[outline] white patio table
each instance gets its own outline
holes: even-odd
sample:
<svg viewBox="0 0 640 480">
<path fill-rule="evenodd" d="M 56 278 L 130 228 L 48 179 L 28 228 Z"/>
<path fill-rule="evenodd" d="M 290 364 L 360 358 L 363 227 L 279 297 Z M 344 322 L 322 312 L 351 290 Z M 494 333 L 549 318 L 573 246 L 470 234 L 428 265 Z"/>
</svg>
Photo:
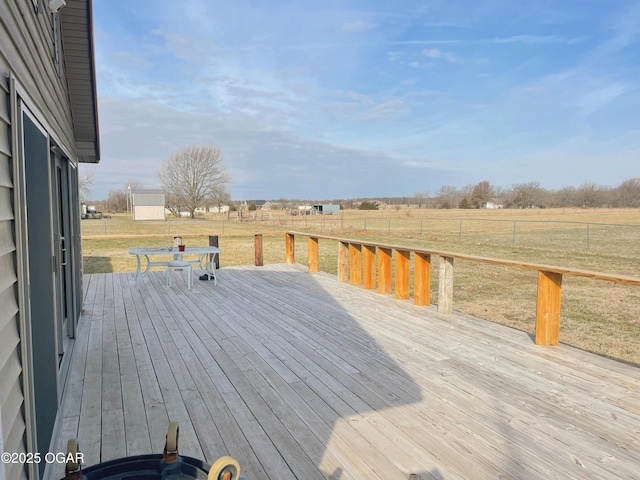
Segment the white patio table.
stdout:
<svg viewBox="0 0 640 480">
<path fill-rule="evenodd" d="M 214 285 L 217 285 L 215 262 L 217 256 L 221 251 L 218 247 L 208 246 L 185 246 L 185 251 L 179 251 L 178 247 L 149 247 L 133 248 L 129 249 L 129 254 L 136 255 L 137 264 L 136 277 L 136 282 L 137 286 L 141 277 L 148 272 L 151 267 L 158 266 L 166 267 L 171 260 L 182 260 L 182 255 L 198 255 L 198 260 L 187 260 L 192 264 L 198 266 L 202 271 L 204 275 L 214 279 Z M 158 255 L 173 256 L 170 260 L 155 261 L 151 261 L 149 257 Z M 143 271 L 141 257 L 145 257 L 146 265 Z"/>
</svg>

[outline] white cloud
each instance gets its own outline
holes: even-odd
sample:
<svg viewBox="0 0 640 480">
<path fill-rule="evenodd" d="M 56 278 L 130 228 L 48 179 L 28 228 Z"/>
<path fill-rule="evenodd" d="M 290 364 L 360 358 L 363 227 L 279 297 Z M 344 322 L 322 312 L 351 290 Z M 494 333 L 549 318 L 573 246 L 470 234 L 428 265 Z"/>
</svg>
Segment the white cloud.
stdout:
<svg viewBox="0 0 640 480">
<path fill-rule="evenodd" d="M 456 55 L 450 52 L 444 52 L 435 48 L 430 49 L 424 49 L 421 53 L 425 56 L 429 58 L 441 58 L 447 61 L 452 63 L 457 61 Z"/>
<path fill-rule="evenodd" d="M 122 188 L 123 183 L 129 176 L 148 186 L 157 186 L 156 171 L 169 154 L 191 143 L 211 143 L 220 147 L 233 180 L 231 190 L 234 198 L 337 198 L 349 196 L 397 195 L 419 190 L 422 179 L 408 171 L 408 166 L 402 167 L 402 161 L 383 150 L 372 150 L 348 147 L 334 143 L 307 138 L 293 132 L 274 128 L 270 125 L 240 113 L 225 117 L 214 110 L 208 113 L 184 112 L 156 104 L 102 97 L 100 101 L 103 132 L 103 158 L 99 165 L 83 166 L 83 170 L 94 172 L 96 180 L 95 193 L 97 197 L 105 196 L 110 189 Z M 399 100 L 393 99 L 370 109 L 367 114 L 371 120 L 396 117 L 408 108 Z M 429 178 L 440 179 L 446 174 L 434 170 Z M 126 124 L 128 129 L 115 129 L 110 126 Z"/>
<path fill-rule="evenodd" d="M 515 35 L 515 36 L 496 38 L 484 40 L 482 42 L 500 44 L 515 43 L 519 43 L 527 45 L 550 44 L 565 44 L 570 45 L 584 41 L 588 38 L 584 36 L 574 37 L 568 37 L 553 35 L 549 36 L 533 35 Z"/>
</svg>

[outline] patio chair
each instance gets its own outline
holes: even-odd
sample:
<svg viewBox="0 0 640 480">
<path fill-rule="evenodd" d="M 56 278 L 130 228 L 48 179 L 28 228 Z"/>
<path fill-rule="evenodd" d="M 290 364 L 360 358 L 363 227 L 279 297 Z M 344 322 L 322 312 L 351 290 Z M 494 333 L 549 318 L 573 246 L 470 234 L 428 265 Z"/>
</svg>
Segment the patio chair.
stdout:
<svg viewBox="0 0 640 480">
<path fill-rule="evenodd" d="M 168 286 L 171 287 L 171 275 L 174 270 L 187 270 L 187 279 L 188 289 L 190 289 L 192 284 L 192 271 L 193 263 L 188 261 L 182 260 L 175 260 L 175 259 L 167 263 L 166 270 L 166 281 Z"/>
</svg>

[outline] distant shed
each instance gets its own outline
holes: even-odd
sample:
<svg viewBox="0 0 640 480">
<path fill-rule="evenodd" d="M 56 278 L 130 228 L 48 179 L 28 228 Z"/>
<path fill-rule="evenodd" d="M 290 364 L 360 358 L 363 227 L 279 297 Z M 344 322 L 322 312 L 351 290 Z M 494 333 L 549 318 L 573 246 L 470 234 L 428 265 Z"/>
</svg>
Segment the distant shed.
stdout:
<svg viewBox="0 0 640 480">
<path fill-rule="evenodd" d="M 132 191 L 132 204 L 133 220 L 165 220 L 165 194 L 163 190 L 157 189 L 140 189 Z"/>
<path fill-rule="evenodd" d="M 313 207 L 319 215 L 320 214 L 331 215 L 336 215 L 340 214 L 340 205 L 334 204 L 318 204 L 313 206 Z"/>
</svg>

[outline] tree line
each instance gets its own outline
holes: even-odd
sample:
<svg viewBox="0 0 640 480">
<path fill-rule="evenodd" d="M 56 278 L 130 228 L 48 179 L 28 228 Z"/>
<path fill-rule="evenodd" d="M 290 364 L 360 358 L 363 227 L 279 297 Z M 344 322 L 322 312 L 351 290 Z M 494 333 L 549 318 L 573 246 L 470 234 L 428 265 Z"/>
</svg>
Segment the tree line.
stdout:
<svg viewBox="0 0 640 480">
<path fill-rule="evenodd" d="M 585 183 L 578 187 L 568 186 L 557 189 L 546 189 L 537 181 L 515 184 L 508 188 L 493 186 L 488 180 L 458 188 L 451 186 L 443 186 L 431 196 L 428 191 L 414 194 L 414 203 L 427 208 L 485 208 L 489 206 L 495 208 L 539 208 L 568 207 L 591 208 L 607 207 L 620 208 L 640 208 L 640 177 L 625 180 L 620 184 L 614 187 L 598 185 L 590 182 Z"/>
</svg>

